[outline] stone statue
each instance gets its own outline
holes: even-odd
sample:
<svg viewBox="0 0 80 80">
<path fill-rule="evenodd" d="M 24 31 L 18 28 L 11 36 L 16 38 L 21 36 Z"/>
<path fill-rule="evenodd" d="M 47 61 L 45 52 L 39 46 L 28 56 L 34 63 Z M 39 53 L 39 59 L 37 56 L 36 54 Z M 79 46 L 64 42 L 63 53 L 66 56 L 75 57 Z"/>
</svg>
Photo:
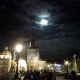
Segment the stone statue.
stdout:
<svg viewBox="0 0 80 80">
<path fill-rule="evenodd" d="M 74 53 L 73 58 L 74 58 L 73 61 L 73 67 L 76 67 L 76 55 Z"/>
<path fill-rule="evenodd" d="M 72 61 L 70 64 L 68 70 L 70 74 L 72 71 L 72 70 L 76 72 L 77 73 L 78 73 L 78 69 L 76 63 L 76 55 L 74 53 Z"/>
<path fill-rule="evenodd" d="M 16 57 L 15 52 L 14 50 L 13 57 L 13 66 L 15 66 Z"/>
<path fill-rule="evenodd" d="M 16 57 L 15 52 L 14 50 L 13 57 L 13 62 L 11 63 L 11 67 L 10 72 L 15 72 L 15 63 Z"/>
<path fill-rule="evenodd" d="M 73 70 L 77 73 L 78 73 L 78 69 L 76 63 L 76 55 L 74 53 L 73 58 L 74 58 L 72 64 L 73 62 L 72 70 Z"/>
<path fill-rule="evenodd" d="M 7 80 L 13 80 L 15 76 L 15 63 L 16 57 L 15 52 L 14 50 L 13 57 L 13 62 L 11 62 L 11 66 L 10 70 L 7 75 Z"/>
</svg>

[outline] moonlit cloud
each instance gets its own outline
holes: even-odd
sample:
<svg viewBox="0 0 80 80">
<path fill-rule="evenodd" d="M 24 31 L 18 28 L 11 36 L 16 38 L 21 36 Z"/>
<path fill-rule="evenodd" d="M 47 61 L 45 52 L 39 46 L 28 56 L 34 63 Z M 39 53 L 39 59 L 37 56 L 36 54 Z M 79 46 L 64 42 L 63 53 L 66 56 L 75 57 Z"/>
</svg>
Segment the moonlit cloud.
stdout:
<svg viewBox="0 0 80 80">
<path fill-rule="evenodd" d="M 0 44 L 0 49 L 3 50 L 6 45 L 10 48 L 13 49 L 14 45 L 19 42 L 21 43 L 27 48 L 29 44 L 31 35 L 32 36 L 34 36 L 37 43 L 39 43 L 41 58 L 44 58 L 44 55 L 46 59 L 52 59 L 58 57 L 59 60 L 61 55 L 61 58 L 68 58 L 68 55 L 72 56 L 74 53 L 79 54 L 80 34 L 80 14 L 80 9 L 79 0 L 60 0 L 56 1 L 48 0 L 48 2 L 45 0 L 5 0 L 5 3 L 4 1 L 0 1 L 0 36 L 1 37 Z M 40 25 L 41 18 L 42 19 L 44 19 L 48 21 L 48 25 L 44 26 Z M 24 52 L 24 56 L 26 55 L 25 51 L 27 50 L 25 49 Z"/>
<path fill-rule="evenodd" d="M 50 16 L 50 12 L 49 14 L 48 10 L 52 10 L 52 7 L 46 2 L 38 0 L 34 0 L 32 3 L 32 0 L 27 1 L 29 0 L 23 0 L 23 2 L 19 3 L 20 9 L 18 11 L 22 13 L 22 11 L 24 11 L 28 13 L 26 14 L 33 15 L 34 15 L 38 17 L 49 17 Z"/>
</svg>

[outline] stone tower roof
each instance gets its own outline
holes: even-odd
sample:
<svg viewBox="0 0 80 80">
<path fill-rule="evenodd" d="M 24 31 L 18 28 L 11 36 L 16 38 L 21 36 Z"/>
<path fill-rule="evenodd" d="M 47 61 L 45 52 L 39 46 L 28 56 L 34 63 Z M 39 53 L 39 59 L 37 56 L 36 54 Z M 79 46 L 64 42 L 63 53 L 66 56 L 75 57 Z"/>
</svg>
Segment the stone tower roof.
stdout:
<svg viewBox="0 0 80 80">
<path fill-rule="evenodd" d="M 2 53 L 2 55 L 11 55 L 11 53 L 8 49 L 8 47 L 5 47 L 5 49 Z"/>
<path fill-rule="evenodd" d="M 35 46 L 34 37 L 31 37 L 30 46 L 30 48 L 35 48 Z"/>
</svg>

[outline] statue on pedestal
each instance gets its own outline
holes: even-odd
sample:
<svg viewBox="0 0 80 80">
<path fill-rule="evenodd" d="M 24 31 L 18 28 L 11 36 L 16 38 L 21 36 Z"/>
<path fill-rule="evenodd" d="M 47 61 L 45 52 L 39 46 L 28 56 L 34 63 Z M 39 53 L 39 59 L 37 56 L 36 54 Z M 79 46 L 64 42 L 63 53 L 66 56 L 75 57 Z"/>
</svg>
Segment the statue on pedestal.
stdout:
<svg viewBox="0 0 80 80">
<path fill-rule="evenodd" d="M 78 73 L 78 69 L 76 63 L 76 55 L 74 53 L 72 61 L 70 64 L 68 70 L 70 74 L 72 71 L 72 70 L 76 72 L 77 73 Z"/>
<path fill-rule="evenodd" d="M 15 63 L 16 57 L 15 52 L 14 50 L 13 57 L 13 62 L 11 63 L 11 67 L 10 72 L 14 72 L 15 74 Z"/>
<path fill-rule="evenodd" d="M 76 55 L 74 53 L 73 57 L 74 57 L 72 64 L 73 64 L 72 69 L 74 71 L 77 73 L 78 73 L 78 69 L 76 63 Z"/>
<path fill-rule="evenodd" d="M 14 50 L 13 57 L 13 62 L 11 62 L 11 67 L 9 72 L 7 76 L 7 80 L 13 80 L 15 76 L 15 63 L 16 57 L 15 52 Z"/>
</svg>

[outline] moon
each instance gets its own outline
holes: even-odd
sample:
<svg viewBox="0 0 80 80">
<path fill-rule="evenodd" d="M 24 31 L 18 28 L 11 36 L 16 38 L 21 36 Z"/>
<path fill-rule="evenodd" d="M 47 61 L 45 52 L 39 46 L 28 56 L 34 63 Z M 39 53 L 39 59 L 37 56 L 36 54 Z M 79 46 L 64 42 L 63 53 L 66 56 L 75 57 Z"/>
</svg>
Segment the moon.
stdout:
<svg viewBox="0 0 80 80">
<path fill-rule="evenodd" d="M 44 19 L 41 20 L 41 25 L 44 25 L 42 26 L 47 25 L 48 25 L 48 21 Z"/>
</svg>

